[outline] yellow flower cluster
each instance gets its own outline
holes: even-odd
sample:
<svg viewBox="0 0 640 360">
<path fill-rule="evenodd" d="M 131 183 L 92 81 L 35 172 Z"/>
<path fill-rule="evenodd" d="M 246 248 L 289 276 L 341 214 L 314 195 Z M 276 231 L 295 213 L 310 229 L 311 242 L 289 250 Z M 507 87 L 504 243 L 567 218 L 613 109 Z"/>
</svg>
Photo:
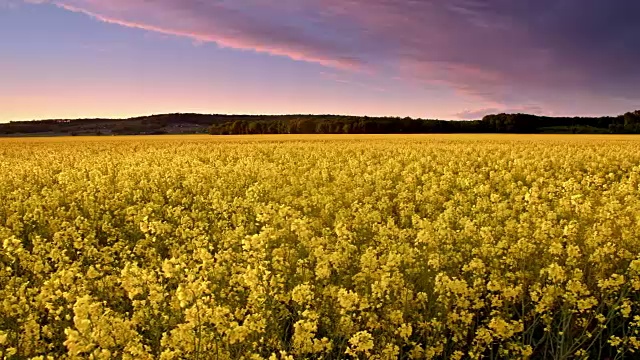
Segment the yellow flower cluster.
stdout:
<svg viewBox="0 0 640 360">
<path fill-rule="evenodd" d="M 494 136 L 413 136 L 207 137 L 147 137 L 0 140 L 0 359 L 348 359 L 637 358 L 640 354 L 640 141 L 632 137 Z"/>
</svg>

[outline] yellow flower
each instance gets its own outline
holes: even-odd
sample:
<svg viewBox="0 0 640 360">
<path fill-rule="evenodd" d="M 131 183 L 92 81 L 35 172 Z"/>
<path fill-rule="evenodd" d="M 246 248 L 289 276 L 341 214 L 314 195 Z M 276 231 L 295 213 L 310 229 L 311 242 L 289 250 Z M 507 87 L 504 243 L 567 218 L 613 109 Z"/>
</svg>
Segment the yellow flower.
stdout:
<svg viewBox="0 0 640 360">
<path fill-rule="evenodd" d="M 361 331 L 354 334 L 349 340 L 350 347 L 347 349 L 346 353 L 354 356 L 360 353 L 369 354 L 374 346 L 374 341 L 372 336 L 369 332 L 365 331 Z"/>
</svg>

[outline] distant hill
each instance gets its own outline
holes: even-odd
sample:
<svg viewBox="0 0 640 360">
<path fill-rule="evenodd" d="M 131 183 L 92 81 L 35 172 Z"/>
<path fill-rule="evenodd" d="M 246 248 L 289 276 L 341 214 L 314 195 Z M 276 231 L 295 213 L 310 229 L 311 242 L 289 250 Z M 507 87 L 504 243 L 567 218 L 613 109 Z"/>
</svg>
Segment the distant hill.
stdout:
<svg viewBox="0 0 640 360">
<path fill-rule="evenodd" d="M 368 117 L 333 115 L 245 115 L 167 114 L 137 117 L 126 119 L 96 119 L 21 121 L 0 124 L 0 136 L 47 136 L 76 135 L 134 135 L 157 134 L 200 134 L 205 133 L 222 135 L 237 134 L 346 133 L 350 134 L 357 133 L 640 133 L 640 110 L 617 116 L 597 117 L 549 117 L 526 114 L 498 114 L 485 116 L 482 120 L 464 121 L 457 121 L 387 117 Z"/>
</svg>

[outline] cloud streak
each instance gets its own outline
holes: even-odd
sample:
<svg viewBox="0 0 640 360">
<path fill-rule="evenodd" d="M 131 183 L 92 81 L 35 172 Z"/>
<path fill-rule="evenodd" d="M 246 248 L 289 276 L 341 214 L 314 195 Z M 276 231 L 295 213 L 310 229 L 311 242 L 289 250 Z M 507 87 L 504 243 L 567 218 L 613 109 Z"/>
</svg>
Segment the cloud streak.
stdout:
<svg viewBox="0 0 640 360">
<path fill-rule="evenodd" d="M 188 37 L 200 42 L 212 42 L 224 47 L 261 52 L 353 71 L 374 71 L 385 75 L 428 84 L 443 84 L 463 95 L 483 101 L 493 109 L 513 108 L 523 103 L 541 104 L 561 110 L 563 102 L 594 98 L 640 100 L 640 68 L 636 65 L 640 54 L 640 22 L 636 21 L 640 6 L 637 0 L 604 1 L 600 0 L 449 0 L 232 0 L 37 0 L 76 12 L 83 13 L 105 22 L 167 34 Z"/>
</svg>

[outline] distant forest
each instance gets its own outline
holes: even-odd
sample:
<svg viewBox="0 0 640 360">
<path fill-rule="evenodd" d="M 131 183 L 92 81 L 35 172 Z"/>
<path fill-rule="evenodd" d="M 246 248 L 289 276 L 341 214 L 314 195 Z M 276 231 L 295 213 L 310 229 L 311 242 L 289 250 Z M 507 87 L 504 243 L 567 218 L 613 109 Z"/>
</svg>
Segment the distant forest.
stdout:
<svg viewBox="0 0 640 360">
<path fill-rule="evenodd" d="M 403 133 L 610 133 L 620 134 L 624 133 L 635 134 L 640 133 L 640 109 L 623 115 L 602 117 L 549 117 L 525 114 L 503 114 L 487 115 L 482 120 L 464 121 L 456 121 L 387 117 L 368 117 L 329 115 L 214 115 L 192 114 L 169 114 L 123 119 L 97 119 L 18 121 L 0 124 L 0 136 L 102 135 L 186 134 L 238 135 L 249 134 L 380 134 Z"/>
</svg>

